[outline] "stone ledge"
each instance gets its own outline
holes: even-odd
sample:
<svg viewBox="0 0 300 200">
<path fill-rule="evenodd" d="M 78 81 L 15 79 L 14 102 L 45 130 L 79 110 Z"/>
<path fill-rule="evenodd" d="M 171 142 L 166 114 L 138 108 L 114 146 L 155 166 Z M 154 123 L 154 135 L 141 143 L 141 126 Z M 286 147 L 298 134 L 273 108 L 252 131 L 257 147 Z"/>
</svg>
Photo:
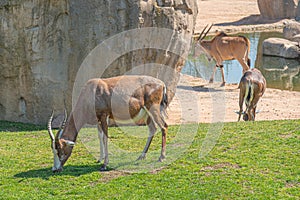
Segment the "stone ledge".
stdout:
<svg viewBox="0 0 300 200">
<path fill-rule="evenodd" d="M 298 58 L 300 53 L 298 44 L 297 42 L 293 42 L 282 38 L 269 38 L 263 41 L 263 54 L 265 55 L 278 56 L 286 58 Z"/>
</svg>

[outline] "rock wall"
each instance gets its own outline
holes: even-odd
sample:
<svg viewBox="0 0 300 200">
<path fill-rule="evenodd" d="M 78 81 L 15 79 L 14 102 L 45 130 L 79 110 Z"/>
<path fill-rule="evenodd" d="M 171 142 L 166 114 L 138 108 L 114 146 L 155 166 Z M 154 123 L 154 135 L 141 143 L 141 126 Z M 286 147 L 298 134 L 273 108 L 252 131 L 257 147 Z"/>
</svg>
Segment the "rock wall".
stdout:
<svg viewBox="0 0 300 200">
<path fill-rule="evenodd" d="M 187 38 L 187 45 L 180 47 L 186 56 L 194 29 L 195 19 L 197 12 L 197 6 L 194 0 L 134 0 L 130 1 L 84 0 L 2 0 L 0 6 L 0 120 L 18 121 L 39 124 L 45 124 L 52 109 L 61 113 L 65 107 L 70 111 L 72 103 L 72 90 L 77 71 L 84 59 L 95 46 L 111 36 L 126 30 L 144 27 L 161 27 L 174 29 L 179 37 Z M 184 63 L 184 58 L 176 55 L 165 55 L 159 50 L 146 49 L 130 53 L 113 62 L 104 75 L 109 76 L 122 74 L 137 64 L 154 62 L 166 64 L 174 67 L 174 76 L 167 84 L 172 88 L 170 98 L 174 95 L 178 74 Z M 157 73 L 149 72 L 156 77 Z"/>
<path fill-rule="evenodd" d="M 262 17 L 269 19 L 277 19 L 290 18 L 292 19 L 296 17 L 299 13 L 297 12 L 298 8 L 298 0 L 258 0 L 258 6 Z"/>
</svg>

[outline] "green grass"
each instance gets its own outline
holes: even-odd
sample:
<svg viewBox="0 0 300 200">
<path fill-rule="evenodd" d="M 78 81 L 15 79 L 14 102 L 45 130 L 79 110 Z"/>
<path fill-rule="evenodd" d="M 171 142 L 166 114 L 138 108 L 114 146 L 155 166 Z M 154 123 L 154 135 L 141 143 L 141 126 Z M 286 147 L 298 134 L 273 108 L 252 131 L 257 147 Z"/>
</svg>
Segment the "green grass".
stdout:
<svg viewBox="0 0 300 200">
<path fill-rule="evenodd" d="M 121 129 L 113 128 L 109 130 L 110 139 L 113 144 L 123 151 L 123 154 L 111 153 L 110 172 L 99 172 L 99 165 L 95 160 L 96 150 L 89 148 L 99 144 L 96 140 L 97 136 L 94 129 L 84 129 L 79 136 L 87 132 L 84 143 L 78 141 L 69 160 L 66 164 L 62 173 L 54 174 L 51 171 L 53 157 L 50 146 L 50 139 L 44 127 L 18 123 L 0 122 L 0 199 L 300 199 L 300 120 L 290 120 L 286 121 L 268 121 L 249 123 L 225 123 L 224 127 L 215 147 L 206 157 L 200 159 L 199 154 L 206 134 L 210 127 L 210 124 L 200 124 L 194 136 L 192 132 L 197 125 L 188 125 L 179 141 L 178 126 L 170 126 L 167 149 L 167 159 L 173 160 L 162 167 L 156 166 L 156 170 L 140 173 L 128 173 L 121 170 L 131 166 L 142 165 L 147 169 L 148 165 L 156 162 L 160 149 L 160 132 L 156 135 L 146 161 L 137 162 L 133 159 L 137 154 L 126 159 L 126 155 L 135 152 L 141 152 L 146 141 L 145 136 L 139 138 L 137 133 L 146 131 L 145 127 L 128 127 L 130 132 L 136 132 L 129 135 Z M 127 162 L 120 164 L 123 155 Z M 114 153 L 114 149 L 109 147 L 109 151 Z M 90 144 L 94 141 L 98 144 Z M 190 135 L 191 139 L 186 140 Z M 182 142 L 178 146 L 178 141 Z"/>
</svg>

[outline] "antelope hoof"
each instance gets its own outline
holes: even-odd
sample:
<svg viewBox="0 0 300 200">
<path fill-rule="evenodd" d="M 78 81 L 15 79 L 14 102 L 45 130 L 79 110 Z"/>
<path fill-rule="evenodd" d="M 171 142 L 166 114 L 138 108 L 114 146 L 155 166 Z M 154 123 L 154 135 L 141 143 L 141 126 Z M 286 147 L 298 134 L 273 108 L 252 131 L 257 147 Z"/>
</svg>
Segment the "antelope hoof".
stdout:
<svg viewBox="0 0 300 200">
<path fill-rule="evenodd" d="M 221 85 L 221 87 L 224 87 L 226 83 L 227 82 L 223 82 Z"/>
<path fill-rule="evenodd" d="M 54 173 L 58 173 L 62 172 L 63 169 L 61 168 L 57 169 L 51 171 Z"/>
<path fill-rule="evenodd" d="M 137 160 L 144 160 L 146 158 L 146 154 L 144 153 L 142 153 Z"/>
<path fill-rule="evenodd" d="M 107 166 L 103 164 L 100 168 L 100 171 L 107 171 Z"/>
<path fill-rule="evenodd" d="M 213 79 L 211 78 L 209 81 L 209 83 L 213 83 Z"/>
<path fill-rule="evenodd" d="M 63 168 L 61 166 L 57 168 L 56 167 L 52 167 L 52 172 L 54 173 L 58 173 L 63 171 Z"/>
<path fill-rule="evenodd" d="M 165 156 L 160 156 L 160 157 L 158 161 L 159 162 L 164 162 L 165 158 Z"/>
</svg>

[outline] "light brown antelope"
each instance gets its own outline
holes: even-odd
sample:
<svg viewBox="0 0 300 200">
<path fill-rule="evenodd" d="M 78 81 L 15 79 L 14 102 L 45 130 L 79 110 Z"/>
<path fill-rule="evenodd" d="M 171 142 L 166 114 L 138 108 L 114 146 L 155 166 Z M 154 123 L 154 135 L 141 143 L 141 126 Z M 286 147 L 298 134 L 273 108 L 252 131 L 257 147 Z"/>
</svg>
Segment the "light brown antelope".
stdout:
<svg viewBox="0 0 300 200">
<path fill-rule="evenodd" d="M 254 68 L 245 72 L 240 81 L 239 86 L 240 91 L 239 98 L 239 104 L 240 110 L 236 113 L 239 114 L 238 119 L 239 122 L 240 120 L 241 115 L 243 115 L 243 119 L 246 121 L 253 121 L 255 120 L 256 110 L 257 104 L 259 100 L 263 95 L 266 89 L 266 81 L 262 74 L 258 69 Z M 243 105 L 245 101 L 246 108 L 244 112 L 243 110 Z"/>
<path fill-rule="evenodd" d="M 214 77 L 217 67 L 220 67 L 222 75 L 222 81 L 223 81 L 222 85 L 225 85 L 225 79 L 223 65 L 223 61 L 228 60 L 232 60 L 236 59 L 241 64 L 243 69 L 243 73 L 250 68 L 250 60 L 248 56 L 250 49 L 250 40 L 243 36 L 229 36 L 223 32 L 219 32 L 212 40 L 203 40 L 212 27 L 212 24 L 207 30 L 208 24 L 200 34 L 198 38 L 200 45 L 204 50 L 209 58 L 209 61 L 212 57 L 216 61 L 216 65 L 214 69 L 213 73 L 210 79 L 210 83 L 213 83 Z"/>
<path fill-rule="evenodd" d="M 67 122 L 58 132 L 55 137 L 52 131 L 51 124 L 53 116 L 53 112 L 48 123 L 48 130 L 52 143 L 52 148 L 54 156 L 54 165 L 51 171 L 56 172 L 62 171 L 63 166 L 70 156 L 78 134 L 84 124 L 97 124 L 100 140 L 100 160 L 101 158 L 101 152 L 104 151 L 104 162 L 100 169 L 105 171 L 109 161 L 108 156 L 108 120 L 111 119 L 119 123 L 135 123 L 143 121 L 148 126 L 149 132 L 149 136 L 143 151 L 138 159 L 144 159 L 148 150 L 156 130 L 156 123 L 162 131 L 162 147 L 159 161 L 164 161 L 166 153 L 166 140 L 168 127 L 163 117 L 168 101 L 165 84 L 161 80 L 147 76 L 120 76 L 104 79 L 90 79 L 81 90 L 78 100 Z"/>
</svg>

